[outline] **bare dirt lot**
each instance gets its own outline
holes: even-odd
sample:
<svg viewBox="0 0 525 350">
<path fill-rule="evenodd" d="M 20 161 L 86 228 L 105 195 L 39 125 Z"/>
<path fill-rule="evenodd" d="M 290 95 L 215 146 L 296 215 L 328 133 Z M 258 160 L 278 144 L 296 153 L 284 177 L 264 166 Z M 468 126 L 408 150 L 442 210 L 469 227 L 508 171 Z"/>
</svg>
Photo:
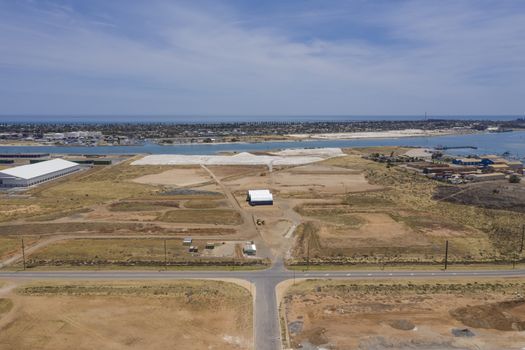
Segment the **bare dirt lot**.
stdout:
<svg viewBox="0 0 525 350">
<path fill-rule="evenodd" d="M 214 173 L 216 177 L 222 180 L 226 178 L 235 177 L 242 177 L 250 174 L 259 173 L 264 173 L 269 169 L 265 166 L 233 166 L 235 165 L 227 166 L 217 166 L 209 165 L 208 168 Z"/>
<path fill-rule="evenodd" d="M 181 281 L 169 283 L 150 281 L 146 283 L 137 282 L 101 283 L 54 283 L 50 282 L 23 286 L 3 297 L 15 305 L 8 311 L 0 314 L 0 349 L 54 349 L 160 349 L 164 348 L 197 349 L 253 349 L 252 326 L 252 297 L 246 289 L 231 283 L 212 281 Z"/>
<path fill-rule="evenodd" d="M 303 191 L 307 188 L 307 190 L 328 193 L 338 193 L 361 192 L 380 189 L 382 186 L 373 185 L 368 182 L 361 171 L 353 171 L 349 169 L 319 164 L 314 164 L 294 168 L 274 174 L 273 178 L 274 184 L 281 193 L 295 193 Z"/>
<path fill-rule="evenodd" d="M 523 295 L 525 285 L 522 280 L 493 281 L 443 281 L 439 283 L 386 281 L 375 283 L 360 281 L 306 281 L 290 287 L 283 303 L 292 348 L 315 349 L 365 349 L 369 350 L 398 349 L 522 349 L 525 342 L 525 335 L 522 331 L 525 326 L 525 302 Z"/>
<path fill-rule="evenodd" d="M 319 163 L 284 169 L 269 173 L 265 171 L 249 174 L 247 176 L 226 178 L 225 183 L 236 192 L 244 192 L 249 189 L 264 188 L 270 188 L 282 196 L 306 194 L 312 193 L 333 194 L 343 194 L 349 192 L 357 192 L 381 189 L 382 187 L 369 184 L 361 170 L 354 171 L 350 169 L 320 164 Z"/>
<path fill-rule="evenodd" d="M 178 168 L 172 169 L 156 174 L 145 175 L 132 180 L 135 182 L 144 184 L 161 185 L 172 185 L 181 187 L 198 185 L 204 183 L 212 181 L 212 180 L 208 173 L 199 167 L 193 167 L 191 168 Z"/>
</svg>

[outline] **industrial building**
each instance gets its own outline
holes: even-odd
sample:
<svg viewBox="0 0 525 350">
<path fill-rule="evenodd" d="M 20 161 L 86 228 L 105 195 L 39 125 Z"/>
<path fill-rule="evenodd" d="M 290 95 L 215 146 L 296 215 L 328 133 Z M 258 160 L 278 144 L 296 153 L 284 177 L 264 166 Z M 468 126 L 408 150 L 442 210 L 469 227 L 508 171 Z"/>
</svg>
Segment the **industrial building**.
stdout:
<svg viewBox="0 0 525 350">
<path fill-rule="evenodd" d="M 471 166 L 480 166 L 484 165 L 481 159 L 475 158 L 457 158 L 453 160 L 452 163 L 456 165 Z"/>
<path fill-rule="evenodd" d="M 497 172 L 496 173 L 476 174 L 471 174 L 466 176 L 466 179 L 473 182 L 493 181 L 500 180 L 504 180 L 506 175 L 501 173 Z"/>
<path fill-rule="evenodd" d="M 54 159 L 26 165 L 0 170 L 0 187 L 26 187 L 42 183 L 80 170 L 80 165 L 76 163 L 56 158 L 58 159 Z"/>
<path fill-rule="evenodd" d="M 20 159 L 29 158 L 43 158 L 48 157 L 51 155 L 48 153 L 0 153 L 0 158 L 22 158 Z"/>
<path fill-rule="evenodd" d="M 264 189 L 266 190 L 250 190 L 248 191 L 247 200 L 251 206 L 259 205 L 273 205 L 273 197 L 272 193 L 268 190 Z"/>
</svg>

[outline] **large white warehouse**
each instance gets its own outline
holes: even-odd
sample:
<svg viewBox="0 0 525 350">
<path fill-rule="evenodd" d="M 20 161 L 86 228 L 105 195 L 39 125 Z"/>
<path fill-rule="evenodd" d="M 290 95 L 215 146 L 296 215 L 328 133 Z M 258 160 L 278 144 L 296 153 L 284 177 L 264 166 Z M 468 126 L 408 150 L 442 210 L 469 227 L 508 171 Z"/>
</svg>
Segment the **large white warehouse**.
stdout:
<svg viewBox="0 0 525 350">
<path fill-rule="evenodd" d="M 71 173 L 80 170 L 80 165 L 73 162 L 61 159 L 53 159 L 46 161 L 0 170 L 0 187 L 26 187 L 34 185 L 60 177 Z"/>
</svg>

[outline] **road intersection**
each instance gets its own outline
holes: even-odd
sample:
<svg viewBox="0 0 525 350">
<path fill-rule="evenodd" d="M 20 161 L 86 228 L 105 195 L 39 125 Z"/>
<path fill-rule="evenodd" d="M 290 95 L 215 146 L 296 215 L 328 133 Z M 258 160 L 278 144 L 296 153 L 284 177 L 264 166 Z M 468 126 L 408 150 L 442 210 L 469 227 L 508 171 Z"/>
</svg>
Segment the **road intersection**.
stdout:
<svg viewBox="0 0 525 350">
<path fill-rule="evenodd" d="M 19 280 L 134 280 L 169 280 L 192 279 L 239 279 L 251 282 L 255 287 L 254 337 L 256 350 L 276 350 L 282 348 L 279 314 L 279 307 L 276 295 L 276 286 L 280 283 L 288 280 L 311 279 L 398 279 L 402 280 L 413 279 L 434 279 L 460 277 L 469 278 L 482 278 L 525 277 L 525 270 L 521 269 L 505 270 L 468 270 L 400 271 L 364 271 L 360 270 L 348 271 L 294 271 L 286 269 L 282 260 L 278 258 L 269 269 L 252 271 L 243 270 L 239 271 L 86 271 L 56 271 L 40 272 L 30 271 L 0 272 L 0 279 Z"/>
</svg>

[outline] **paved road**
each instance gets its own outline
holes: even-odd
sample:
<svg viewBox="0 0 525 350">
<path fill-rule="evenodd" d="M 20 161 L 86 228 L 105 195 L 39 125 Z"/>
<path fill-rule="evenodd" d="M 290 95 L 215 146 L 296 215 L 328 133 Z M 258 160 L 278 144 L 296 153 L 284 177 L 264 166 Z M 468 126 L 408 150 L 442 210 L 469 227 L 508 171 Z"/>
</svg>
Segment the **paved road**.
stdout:
<svg viewBox="0 0 525 350">
<path fill-rule="evenodd" d="M 525 270 L 518 269 L 514 270 L 486 270 L 444 271 L 376 271 L 292 271 L 284 269 L 283 262 L 279 258 L 270 269 L 259 271 L 150 271 L 143 272 L 125 271 L 103 271 L 91 272 L 77 271 L 35 272 L 30 271 L 20 272 L 0 272 L 0 278 L 28 280 L 41 280 L 48 279 L 59 280 L 63 279 L 76 280 L 135 280 L 162 279 L 166 280 L 179 279 L 235 278 L 248 280 L 254 283 L 256 288 L 255 313 L 255 342 L 257 350 L 281 350 L 281 345 L 279 319 L 275 288 L 278 283 L 294 278 L 335 279 L 374 279 L 385 278 L 400 279 L 423 278 L 428 279 L 450 277 L 504 277 L 525 276 Z"/>
<path fill-rule="evenodd" d="M 294 278 L 294 272 L 276 267 L 270 269 L 258 271 L 148 271 L 141 272 L 129 271 L 98 271 L 94 272 L 80 271 L 54 271 L 44 272 L 32 271 L 0 272 L 0 278 L 13 279 L 113 279 L 119 280 L 162 279 L 181 279 L 233 278 L 244 279 L 256 283 L 262 280 L 275 279 L 282 281 Z M 295 272 L 295 278 L 328 279 L 332 278 L 345 279 L 359 279 L 368 278 L 372 279 L 387 278 L 418 278 L 463 277 L 509 277 L 518 276 L 525 277 L 525 269 L 516 269 L 514 270 L 470 270 L 434 271 L 313 271 Z"/>
</svg>

